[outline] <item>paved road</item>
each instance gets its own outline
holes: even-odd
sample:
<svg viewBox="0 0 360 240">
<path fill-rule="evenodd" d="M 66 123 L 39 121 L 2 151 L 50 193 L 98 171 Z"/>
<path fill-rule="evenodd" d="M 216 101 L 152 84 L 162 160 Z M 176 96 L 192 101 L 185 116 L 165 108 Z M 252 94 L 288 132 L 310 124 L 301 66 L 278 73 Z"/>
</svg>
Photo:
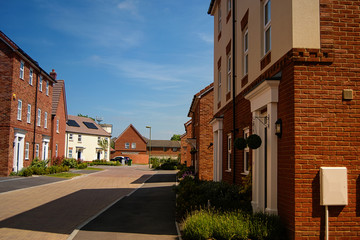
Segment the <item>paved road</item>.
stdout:
<svg viewBox="0 0 360 240">
<path fill-rule="evenodd" d="M 67 239 L 76 229 L 111 205 L 114 205 L 93 221 L 98 221 L 101 217 L 114 211 L 116 216 L 120 216 L 122 222 L 127 222 L 127 226 L 121 224 L 120 228 L 115 227 L 104 233 L 117 234 L 125 233 L 137 235 L 142 234 L 157 235 L 174 237 L 172 224 L 150 230 L 143 222 L 149 222 L 154 212 L 145 212 L 150 208 L 142 208 L 149 205 L 144 202 L 153 201 L 153 206 L 160 204 L 167 204 L 174 200 L 169 194 L 169 186 L 173 184 L 163 180 L 161 175 L 155 175 L 152 180 L 143 185 L 144 182 L 157 172 L 151 170 L 146 166 L 125 167 L 105 167 L 106 170 L 70 180 L 62 181 L 39 186 L 0 193 L 0 239 L 37 239 L 58 240 Z M 91 229 L 91 222 L 76 234 L 76 238 L 81 239 L 83 233 L 90 233 L 95 236 L 98 229 Z M 128 216 L 119 214 L 131 208 L 139 212 L 128 212 Z M 160 216 L 172 217 L 173 215 L 165 213 L 156 215 L 160 221 Z M 165 173 L 166 178 L 172 178 L 171 173 L 168 177 Z M 140 186 L 144 187 L 135 192 Z M 150 189 L 160 190 L 154 192 Z M 138 200 L 143 197 L 148 199 Z M 122 199 L 118 204 L 113 204 Z M 145 205 L 139 206 L 142 202 Z M 0 185 L 5 182 L 0 181 Z M 129 228 L 124 230 L 125 226 Z M 12 180 L 15 182 L 20 180 Z"/>
<path fill-rule="evenodd" d="M 95 240 L 99 239 L 104 240 L 110 239 L 125 240 L 171 240 L 178 239 L 175 221 L 175 193 L 171 190 L 176 180 L 174 171 L 162 171 L 153 176 L 139 189 L 129 196 L 124 198 L 116 203 L 102 214 L 84 226 L 80 230 L 73 239 L 76 240 Z"/>
</svg>

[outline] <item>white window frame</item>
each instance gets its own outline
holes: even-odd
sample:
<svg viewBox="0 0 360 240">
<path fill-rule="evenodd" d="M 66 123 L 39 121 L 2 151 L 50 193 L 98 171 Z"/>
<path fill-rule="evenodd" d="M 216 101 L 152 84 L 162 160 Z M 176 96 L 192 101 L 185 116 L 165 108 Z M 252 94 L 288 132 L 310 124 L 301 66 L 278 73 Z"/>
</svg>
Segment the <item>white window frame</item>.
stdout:
<svg viewBox="0 0 360 240">
<path fill-rule="evenodd" d="M 25 145 L 25 160 L 29 160 L 29 142 L 26 142 Z"/>
<path fill-rule="evenodd" d="M 41 110 L 42 109 L 38 108 L 37 124 L 37 126 L 41 126 Z"/>
<path fill-rule="evenodd" d="M 39 158 L 39 144 L 36 144 L 35 147 L 35 157 Z"/>
<path fill-rule="evenodd" d="M 25 66 L 24 68 L 25 64 L 24 61 L 20 61 L 20 76 L 19 74 L 20 79 L 24 80 L 24 70 Z"/>
<path fill-rule="evenodd" d="M 73 134 L 71 132 L 69 135 L 69 141 L 73 141 Z"/>
<path fill-rule="evenodd" d="M 46 81 L 46 95 L 49 96 L 49 81 Z"/>
<path fill-rule="evenodd" d="M 55 147 L 55 157 L 58 157 L 58 144 L 56 144 Z"/>
<path fill-rule="evenodd" d="M 231 161 L 232 145 L 232 136 L 230 132 L 227 136 L 227 170 L 225 171 L 231 171 Z"/>
<path fill-rule="evenodd" d="M 56 124 L 56 132 L 59 133 L 59 119 L 57 119 Z"/>
<path fill-rule="evenodd" d="M 106 151 L 104 151 L 104 159 L 107 159 L 108 157 L 108 152 Z"/>
<path fill-rule="evenodd" d="M 69 148 L 68 156 L 69 158 L 73 158 L 73 149 L 71 148 Z"/>
<path fill-rule="evenodd" d="M 44 114 L 44 128 L 47 128 L 47 124 L 48 120 L 47 117 L 48 119 L 48 114 L 46 111 Z"/>
<path fill-rule="evenodd" d="M 250 160 L 249 155 L 249 147 L 247 146 L 244 150 L 243 157 L 244 161 L 244 165 L 242 166 L 244 166 L 243 173 L 246 175 L 250 174 L 249 173 Z M 250 131 L 249 127 L 243 129 L 244 134 L 243 138 L 246 139 L 250 136 Z"/>
<path fill-rule="evenodd" d="M 32 105 L 28 104 L 27 109 L 27 123 L 31 123 L 31 106 Z"/>
<path fill-rule="evenodd" d="M 127 142 L 125 144 L 125 149 L 129 149 L 130 148 L 130 144 L 131 143 Z"/>
<path fill-rule="evenodd" d="M 33 85 L 33 70 L 30 66 L 29 77 L 29 84 L 32 85 Z"/>
<path fill-rule="evenodd" d="M 131 147 L 132 149 L 136 149 L 136 143 L 131 143 Z"/>
<path fill-rule="evenodd" d="M 263 7 L 264 33 L 264 55 L 266 55 L 271 49 L 271 0 L 266 0 L 264 3 Z M 269 36 L 267 36 L 267 32 L 269 31 Z M 268 10 L 268 11 L 265 10 L 269 9 Z M 267 14 L 268 13 L 270 14 Z"/>
<path fill-rule="evenodd" d="M 82 140 L 82 135 L 80 133 L 78 136 L 78 142 L 80 142 L 81 144 Z"/>
<path fill-rule="evenodd" d="M 222 89 L 221 88 L 221 69 L 219 69 L 218 72 L 218 102 L 221 102 L 221 96 L 222 98 L 221 93 Z"/>
<path fill-rule="evenodd" d="M 227 93 L 231 91 L 231 55 L 230 52 L 227 58 Z"/>
<path fill-rule="evenodd" d="M 244 74 L 242 75 L 246 76 L 248 73 L 249 61 L 248 57 L 249 57 L 248 53 L 249 47 L 249 43 L 248 39 L 249 41 L 248 34 L 248 30 L 247 28 L 244 34 L 243 39 L 244 44 L 243 45 L 244 49 L 243 54 L 244 67 L 243 72 Z"/>
<path fill-rule="evenodd" d="M 40 74 L 39 85 L 39 91 L 42 92 L 43 80 L 42 74 L 41 76 Z"/>
<path fill-rule="evenodd" d="M 98 137 L 97 143 L 100 144 L 101 140 L 101 137 Z"/>
<path fill-rule="evenodd" d="M 17 120 L 21 121 L 22 115 L 22 100 L 19 99 L 18 102 L 17 116 Z"/>
</svg>

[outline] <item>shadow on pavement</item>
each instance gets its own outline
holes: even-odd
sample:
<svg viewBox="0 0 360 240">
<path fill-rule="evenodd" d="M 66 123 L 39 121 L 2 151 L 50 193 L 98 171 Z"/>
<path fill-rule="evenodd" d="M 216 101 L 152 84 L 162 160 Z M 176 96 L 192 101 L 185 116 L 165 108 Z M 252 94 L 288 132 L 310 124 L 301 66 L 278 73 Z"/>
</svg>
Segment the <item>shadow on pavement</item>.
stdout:
<svg viewBox="0 0 360 240">
<path fill-rule="evenodd" d="M 141 184 L 143 183 L 153 175 L 147 174 L 142 176 L 136 180 L 130 183 L 133 184 Z"/>
<path fill-rule="evenodd" d="M 38 177 L 25 177 L 9 178 L 11 177 L 6 178 L 2 178 L 0 181 L 0 193 L 7 192 L 20 189 L 32 187 L 47 184 L 61 181 L 68 180 L 69 179 L 50 177 L 44 176 L 40 176 Z"/>
<path fill-rule="evenodd" d="M 112 232 L 133 234 L 136 233 L 154 235 L 177 235 L 177 232 L 175 224 L 175 193 L 172 189 L 175 179 L 175 173 L 173 174 L 156 174 L 147 181 L 143 187 L 139 189 L 130 196 L 123 199 L 115 204 L 103 213 L 83 227 L 81 231 Z M 169 182 L 168 186 L 145 187 L 147 183 L 154 183 L 157 182 Z M 82 239 L 78 236 L 73 239 Z"/>
<path fill-rule="evenodd" d="M 82 223 L 99 212 L 101 210 L 120 197 L 129 193 L 134 189 L 91 189 L 81 190 L 43 205 L 4 220 L 0 222 L 0 228 L 8 228 L 28 230 L 66 234 L 71 234 L 74 229 Z M 112 201 L 111 199 L 104 203 L 104 196 L 108 195 L 114 196 Z"/>
</svg>

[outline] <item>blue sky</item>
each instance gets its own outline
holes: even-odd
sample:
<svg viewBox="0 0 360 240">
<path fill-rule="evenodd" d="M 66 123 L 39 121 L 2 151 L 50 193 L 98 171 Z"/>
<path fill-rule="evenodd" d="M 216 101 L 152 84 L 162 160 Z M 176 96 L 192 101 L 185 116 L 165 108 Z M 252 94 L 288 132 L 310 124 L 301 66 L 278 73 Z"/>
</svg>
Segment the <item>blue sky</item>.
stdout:
<svg viewBox="0 0 360 240">
<path fill-rule="evenodd" d="M 113 124 L 113 136 L 117 137 L 129 124 L 133 124 L 142 135 L 149 137 L 149 131 L 145 126 L 152 126 L 152 139 L 169 139 L 174 134 L 183 134 L 189 108 L 194 94 L 211 83 L 213 79 L 213 17 L 207 14 L 210 0 L 193 0 L 189 1 L 171 0 L 6 0 L 0 0 L 0 29 L 36 61 L 48 72 L 55 68 L 59 79 L 65 79 L 68 113 L 72 115 L 82 114 L 94 117 L 99 116 L 104 118 L 103 123 Z"/>
</svg>

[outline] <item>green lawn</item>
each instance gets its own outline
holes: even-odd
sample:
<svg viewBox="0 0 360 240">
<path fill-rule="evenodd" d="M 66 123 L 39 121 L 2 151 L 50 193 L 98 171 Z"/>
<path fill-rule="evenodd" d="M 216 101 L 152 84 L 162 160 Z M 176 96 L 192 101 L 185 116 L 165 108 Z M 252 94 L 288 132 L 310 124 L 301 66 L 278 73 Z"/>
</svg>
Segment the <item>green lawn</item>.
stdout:
<svg viewBox="0 0 360 240">
<path fill-rule="evenodd" d="M 102 171 L 105 169 L 91 167 L 88 167 L 83 170 L 93 170 L 98 171 Z"/>
</svg>

